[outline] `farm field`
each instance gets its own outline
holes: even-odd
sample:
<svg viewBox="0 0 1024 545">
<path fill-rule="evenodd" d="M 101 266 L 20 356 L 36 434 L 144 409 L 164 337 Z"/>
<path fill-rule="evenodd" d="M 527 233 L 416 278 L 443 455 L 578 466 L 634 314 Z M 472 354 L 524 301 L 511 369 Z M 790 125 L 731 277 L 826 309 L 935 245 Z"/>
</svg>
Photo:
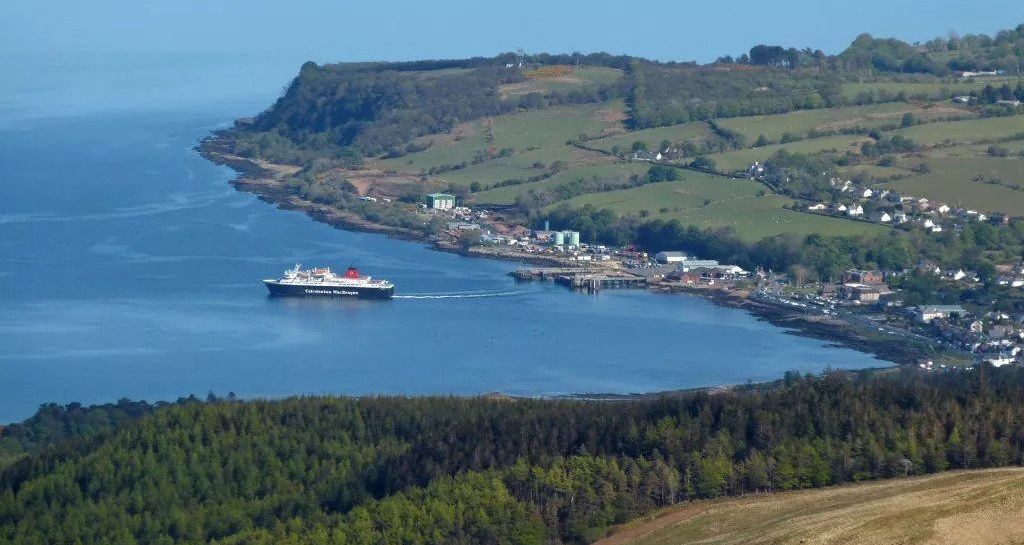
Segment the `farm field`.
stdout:
<svg viewBox="0 0 1024 545">
<path fill-rule="evenodd" d="M 478 164 L 470 164 L 466 168 L 445 172 L 432 177 L 443 180 L 457 186 L 467 186 L 476 180 L 485 186 L 513 178 L 524 179 L 544 173 L 546 167 L 557 161 L 561 161 L 572 167 L 595 163 L 611 163 L 612 159 L 596 153 L 584 151 L 570 146 L 563 145 L 531 150 L 515 154 L 509 157 L 501 157 Z"/>
<path fill-rule="evenodd" d="M 634 174 L 642 176 L 647 172 L 649 165 L 640 163 L 610 163 L 606 164 L 589 165 L 573 168 L 559 173 L 545 180 L 528 184 L 502 187 L 484 191 L 474 194 L 474 200 L 479 203 L 498 204 L 513 204 L 517 195 L 530 190 L 540 190 L 551 188 L 583 178 L 588 179 L 596 178 L 600 180 L 625 180 Z"/>
<path fill-rule="evenodd" d="M 511 97 L 523 95 L 535 92 L 545 93 L 552 92 L 564 92 L 611 84 L 623 77 L 622 70 L 606 67 L 584 67 L 580 69 L 566 67 L 569 71 L 563 75 L 549 77 L 535 71 L 527 71 L 523 74 L 529 79 L 523 82 L 503 85 L 499 90 L 503 97 Z"/>
<path fill-rule="evenodd" d="M 863 164 L 846 167 L 838 171 L 846 176 L 852 177 L 858 174 L 863 173 L 868 175 L 877 180 L 884 179 L 890 179 L 896 177 L 904 177 L 917 174 L 908 168 L 916 163 L 907 164 L 907 168 L 902 168 L 891 166 L 884 166 L 872 164 Z"/>
<path fill-rule="evenodd" d="M 777 545 L 822 544 L 867 545 L 886 543 L 934 545 L 976 545 L 1017 544 L 1024 542 L 1024 468 L 1010 468 L 946 473 L 910 479 L 900 479 L 814 490 L 689 503 L 663 512 L 654 518 L 625 525 L 609 537 L 597 541 L 594 545 L 683 545 L 693 543 L 713 545 L 768 544 Z"/>
<path fill-rule="evenodd" d="M 1018 154 L 1016 155 L 1024 154 L 1024 140 L 1013 140 L 1015 141 L 1001 142 L 994 146 L 1005 149 L 1010 154 Z M 980 154 L 987 153 L 988 146 L 985 145 L 975 147 L 975 151 Z"/>
<path fill-rule="evenodd" d="M 1002 212 L 1017 215 L 1024 213 L 1024 158 L 998 158 L 978 156 L 974 157 L 956 157 L 924 159 L 905 159 L 910 164 L 925 163 L 931 168 L 931 173 L 911 177 L 889 183 L 887 187 L 906 194 L 925 197 L 947 203 L 952 206 L 962 206 L 988 212 Z M 1004 186 L 987 182 L 997 178 Z M 1007 185 L 1014 185 L 1021 189 L 1015 189 Z"/>
<path fill-rule="evenodd" d="M 1005 77 L 990 77 L 966 81 L 944 82 L 883 82 L 861 83 L 846 83 L 842 85 L 841 94 L 845 100 L 855 100 L 860 93 L 871 92 L 877 94 L 883 91 L 895 95 L 902 92 L 909 98 L 920 96 L 925 96 L 931 99 L 947 99 L 956 94 L 964 94 L 983 89 L 987 84 L 996 87 L 1008 84 L 1012 87 L 1023 80 L 1021 78 Z"/>
<path fill-rule="evenodd" d="M 1003 138 L 1007 138 L 1024 133 L 1024 115 L 1008 116 L 925 124 L 898 130 L 891 133 L 908 137 L 918 144 L 925 145 L 950 144 L 964 144 L 986 142 Z"/>
<path fill-rule="evenodd" d="M 490 183 L 516 177 L 526 178 L 540 172 L 534 165 L 539 162 L 547 165 L 555 161 L 567 161 L 582 160 L 586 154 L 566 144 L 568 140 L 578 137 L 581 133 L 595 136 L 610 131 L 619 129 L 623 101 L 612 101 L 604 103 L 563 107 L 531 111 L 482 120 L 461 126 L 455 136 L 443 135 L 434 137 L 436 144 L 423 151 L 396 158 L 377 161 L 374 167 L 404 172 L 418 173 L 429 168 L 462 163 L 471 163 L 477 155 L 492 145 L 497 151 L 508 147 L 514 150 L 510 157 L 497 158 L 459 170 L 446 172 L 435 176 L 457 185 L 467 185 L 472 181 Z M 493 143 L 488 143 L 486 137 L 489 131 L 493 134 Z"/>
<path fill-rule="evenodd" d="M 589 204 L 599 208 L 609 208 L 619 214 L 646 214 L 651 218 L 674 219 L 703 228 L 734 227 L 738 235 L 749 241 L 780 233 L 846 235 L 878 232 L 885 228 L 872 224 L 787 210 L 782 207 L 791 202 L 788 198 L 772 193 L 759 183 L 744 179 L 737 180 L 689 171 L 684 173 L 683 180 L 651 184 L 631 189 L 582 195 L 564 202 L 576 208 Z"/>
<path fill-rule="evenodd" d="M 625 151 L 629 151 L 635 141 L 643 141 L 650 150 L 656 150 L 665 139 L 674 144 L 684 141 L 700 142 L 713 136 L 711 130 L 706 123 L 700 122 L 687 123 L 647 129 L 611 136 L 588 142 L 587 146 L 610 152 L 616 146 Z"/>
<path fill-rule="evenodd" d="M 859 144 L 867 140 L 866 136 L 839 135 L 827 137 L 801 140 L 784 144 L 778 144 L 755 148 L 749 148 L 714 154 L 707 156 L 715 161 L 717 170 L 723 172 L 744 171 L 753 161 L 764 161 L 782 149 L 795 153 L 813 153 L 833 150 L 840 151 L 859 151 Z"/>
<path fill-rule="evenodd" d="M 919 120 L 924 121 L 955 117 L 973 117 L 973 113 L 966 109 L 928 104 L 915 104 L 903 102 L 890 102 L 876 105 L 805 110 L 776 115 L 770 115 L 730 118 L 718 120 L 719 125 L 742 134 L 746 137 L 748 145 L 752 144 L 760 135 L 764 135 L 770 142 L 777 142 L 787 133 L 805 138 L 811 130 L 824 132 L 855 128 L 873 129 L 899 125 L 904 114 L 911 113 Z"/>
</svg>

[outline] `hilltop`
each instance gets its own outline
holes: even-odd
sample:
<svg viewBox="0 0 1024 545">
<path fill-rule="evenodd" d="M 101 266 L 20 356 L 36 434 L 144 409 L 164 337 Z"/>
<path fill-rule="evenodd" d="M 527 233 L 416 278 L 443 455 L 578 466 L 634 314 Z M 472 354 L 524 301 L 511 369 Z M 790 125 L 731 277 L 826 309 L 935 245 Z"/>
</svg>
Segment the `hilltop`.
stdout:
<svg viewBox="0 0 1024 545">
<path fill-rule="evenodd" d="M 295 168 L 274 185 L 299 199 L 368 221 L 435 235 L 444 228 L 414 210 L 426 192 L 443 191 L 455 194 L 463 204 L 499 210 L 507 223 L 532 226 L 559 206 L 605 209 L 627 222 L 615 230 L 658 219 L 715 231 L 725 229 L 748 244 L 779 235 L 878 238 L 889 228 L 867 220 L 873 207 L 861 217 L 807 212 L 808 205 L 839 198 L 827 179 L 843 176 L 865 186 L 938 199 L 974 210 L 1015 214 L 1024 209 L 1020 177 L 1024 124 L 1012 104 L 1024 98 L 1023 26 L 990 37 L 970 35 L 913 44 L 861 35 L 839 55 L 760 44 L 736 59 L 727 55 L 708 65 L 602 54 L 518 55 L 393 63 L 305 64 L 274 106 L 205 142 L 204 151 L 221 161 L 251 160 Z M 743 181 L 752 162 L 769 163 L 782 152 L 824 160 L 829 176 L 800 173 L 800 186 L 775 183 L 769 179 Z M 647 168 L 654 160 L 677 170 L 672 188 L 641 187 Z M 596 229 L 583 234 L 591 242 L 636 242 L 636 233 Z M 972 176 L 950 175 L 949 165 L 976 173 Z"/>
</svg>

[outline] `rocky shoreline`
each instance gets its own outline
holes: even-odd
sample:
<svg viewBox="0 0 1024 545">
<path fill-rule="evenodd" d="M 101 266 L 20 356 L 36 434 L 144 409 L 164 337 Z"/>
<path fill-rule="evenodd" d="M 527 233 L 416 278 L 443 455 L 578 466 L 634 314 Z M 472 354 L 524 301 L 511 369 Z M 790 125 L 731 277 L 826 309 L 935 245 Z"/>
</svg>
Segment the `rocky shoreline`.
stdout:
<svg viewBox="0 0 1024 545">
<path fill-rule="evenodd" d="M 838 347 L 849 348 L 876 356 L 878 359 L 900 365 L 915 365 L 923 356 L 919 342 L 900 337 L 880 338 L 872 338 L 845 320 L 825 317 L 761 301 L 724 290 L 696 289 L 683 288 L 663 291 L 696 295 L 709 300 L 718 305 L 741 309 L 762 320 L 784 329 L 790 334 L 828 341 Z"/>
<path fill-rule="evenodd" d="M 206 140 L 197 148 L 201 155 L 212 162 L 232 168 L 239 176 L 229 182 L 237 189 L 255 194 L 259 199 L 283 209 L 305 212 L 310 218 L 340 229 L 383 234 L 399 239 L 427 244 L 431 248 L 464 256 L 552 266 L 565 266 L 565 262 L 559 258 L 540 256 L 507 255 L 484 248 L 467 248 L 430 239 L 420 231 L 370 222 L 356 214 L 302 200 L 282 188 L 273 171 L 250 159 L 229 155 L 216 150 L 212 140 Z M 762 320 L 785 329 L 790 334 L 830 341 L 837 346 L 849 348 L 874 355 L 881 360 L 899 365 L 916 364 L 922 356 L 920 343 L 908 343 L 906 339 L 883 339 L 868 337 L 846 321 L 835 319 L 828 319 L 753 299 L 744 295 L 721 289 L 692 288 L 655 284 L 650 291 L 665 293 L 683 293 L 704 298 L 716 304 L 743 310 Z M 606 397 L 600 393 L 585 397 Z"/>
</svg>

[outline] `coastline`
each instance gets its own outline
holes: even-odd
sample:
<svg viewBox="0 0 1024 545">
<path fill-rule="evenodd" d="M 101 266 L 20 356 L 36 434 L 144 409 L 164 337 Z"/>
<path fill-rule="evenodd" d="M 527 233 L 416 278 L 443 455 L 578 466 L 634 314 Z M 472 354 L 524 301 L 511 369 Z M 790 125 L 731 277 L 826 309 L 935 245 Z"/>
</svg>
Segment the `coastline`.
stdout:
<svg viewBox="0 0 1024 545">
<path fill-rule="evenodd" d="M 466 248 L 432 239 L 419 231 L 371 222 L 353 213 L 306 201 L 282 189 L 276 177 L 281 173 L 272 169 L 278 165 L 263 165 L 252 159 L 227 154 L 214 149 L 215 139 L 204 139 L 196 149 L 204 158 L 218 165 L 228 166 L 239 175 L 228 182 L 238 190 L 254 194 L 261 200 L 285 210 L 302 211 L 312 219 L 339 229 L 383 234 L 396 239 L 425 244 L 432 249 L 456 254 L 466 257 L 483 258 L 538 265 L 565 266 L 567 262 L 556 257 L 510 255 L 479 248 Z M 655 283 L 648 290 L 662 295 L 679 294 L 701 297 L 717 305 L 743 310 L 756 318 L 781 328 L 788 334 L 828 341 L 838 347 L 848 348 L 872 355 L 895 366 L 917 364 L 927 353 L 920 342 L 902 338 L 881 339 L 844 320 L 834 318 L 828 319 L 720 289 L 692 288 Z M 611 396 L 604 394 L 578 394 L 585 397 L 612 398 L 672 393 L 658 392 L 647 394 L 631 394 L 627 396 Z M 889 366 L 881 366 L 874 369 L 883 369 Z"/>
</svg>

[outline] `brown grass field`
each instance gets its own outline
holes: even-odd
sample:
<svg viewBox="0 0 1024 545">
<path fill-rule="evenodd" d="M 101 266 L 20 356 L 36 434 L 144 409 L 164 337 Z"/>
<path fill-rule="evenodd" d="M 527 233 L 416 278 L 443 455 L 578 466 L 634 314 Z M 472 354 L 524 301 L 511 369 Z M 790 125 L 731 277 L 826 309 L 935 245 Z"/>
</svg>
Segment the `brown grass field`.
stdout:
<svg viewBox="0 0 1024 545">
<path fill-rule="evenodd" d="M 1024 544 L 1024 468 L 1001 469 L 943 473 L 935 475 L 813 490 L 688 503 L 662 512 L 645 520 L 626 524 L 609 537 L 598 541 L 595 545 L 681 545 L 695 543 L 710 545 L 741 544 L 812 544 L 859 545 L 892 544 L 979 545 Z"/>
</svg>

